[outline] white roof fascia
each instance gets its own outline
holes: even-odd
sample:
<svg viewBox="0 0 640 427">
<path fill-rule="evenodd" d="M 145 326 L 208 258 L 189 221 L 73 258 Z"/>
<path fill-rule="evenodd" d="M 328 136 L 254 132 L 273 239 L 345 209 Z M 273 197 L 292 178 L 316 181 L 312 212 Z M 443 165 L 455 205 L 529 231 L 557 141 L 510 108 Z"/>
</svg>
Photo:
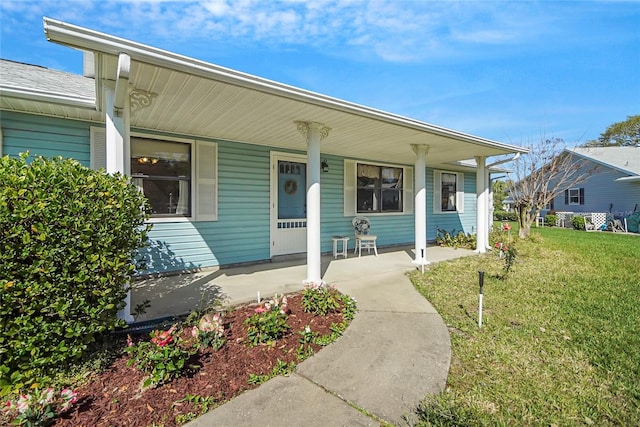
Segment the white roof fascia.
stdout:
<svg viewBox="0 0 640 427">
<path fill-rule="evenodd" d="M 364 106 L 270 80 L 262 78 L 142 44 L 49 18 L 43 17 L 45 35 L 49 41 L 83 50 L 118 56 L 122 53 L 127 53 L 134 60 L 186 73 L 200 77 L 219 80 L 231 84 L 279 96 L 362 116 L 451 138 L 482 146 L 491 147 L 512 152 L 528 153 L 527 149 L 475 136 Z"/>
<path fill-rule="evenodd" d="M 638 175 L 634 176 L 631 176 L 618 178 L 614 181 L 634 182 L 640 182 L 640 176 Z"/>
<path fill-rule="evenodd" d="M 0 84 L 0 95 L 4 97 L 11 97 L 30 100 L 40 102 L 59 104 L 66 106 L 96 110 L 96 104 L 94 99 L 86 98 L 67 94 L 48 91 L 43 91 L 36 89 L 29 89 L 13 86 Z"/>
</svg>

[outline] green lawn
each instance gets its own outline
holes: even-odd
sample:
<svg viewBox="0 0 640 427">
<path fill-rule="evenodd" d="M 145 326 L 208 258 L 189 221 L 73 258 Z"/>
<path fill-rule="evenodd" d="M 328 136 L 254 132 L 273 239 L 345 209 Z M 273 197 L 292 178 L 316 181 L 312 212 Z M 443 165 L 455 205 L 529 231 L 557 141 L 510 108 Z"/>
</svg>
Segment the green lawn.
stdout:
<svg viewBox="0 0 640 427">
<path fill-rule="evenodd" d="M 504 263 L 495 252 L 486 256 L 473 256 L 435 265 L 423 276 L 418 273 L 412 275 L 413 284 L 434 306 L 450 329 L 453 354 L 447 389 L 438 396 L 426 398 L 418 412 L 422 421 L 418 425 L 556 425 L 640 425 L 640 237 L 598 232 L 590 233 L 554 228 L 533 228 L 533 240 L 517 242 L 518 257 L 507 275 L 501 270 Z M 483 327 L 478 329 L 478 270 L 485 271 Z M 514 226 L 511 236 L 518 236 Z"/>
</svg>

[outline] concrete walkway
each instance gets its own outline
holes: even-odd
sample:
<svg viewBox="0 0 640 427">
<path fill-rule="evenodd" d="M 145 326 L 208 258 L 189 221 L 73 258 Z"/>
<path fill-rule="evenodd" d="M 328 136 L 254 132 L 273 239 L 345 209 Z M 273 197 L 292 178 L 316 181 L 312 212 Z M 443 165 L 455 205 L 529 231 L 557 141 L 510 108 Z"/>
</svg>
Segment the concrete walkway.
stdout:
<svg viewBox="0 0 640 427">
<path fill-rule="evenodd" d="M 372 255 L 338 260 L 322 259 L 327 267 L 323 279 L 357 300 L 358 312 L 345 334 L 334 343 L 299 365 L 289 377 L 276 377 L 256 389 L 248 391 L 190 423 L 189 427 L 218 426 L 377 426 L 383 421 L 393 424 L 406 424 L 406 418 L 413 419 L 412 411 L 428 393 L 437 393 L 444 388 L 448 374 L 451 352 L 448 330 L 437 312 L 413 287 L 406 275 L 411 269 L 412 249 L 395 249 L 381 251 L 379 258 Z M 228 302 L 246 302 L 254 298 L 258 288 L 265 297 L 273 293 L 289 292 L 301 288 L 300 280 L 305 277 L 305 267 L 294 262 L 290 265 L 277 263 L 251 271 L 244 266 L 241 270 L 207 275 L 200 278 L 200 286 L 228 296 Z M 472 254 L 471 251 L 431 247 L 427 249 L 428 260 L 435 262 Z M 166 300 L 176 301 L 176 295 L 171 294 Z"/>
</svg>

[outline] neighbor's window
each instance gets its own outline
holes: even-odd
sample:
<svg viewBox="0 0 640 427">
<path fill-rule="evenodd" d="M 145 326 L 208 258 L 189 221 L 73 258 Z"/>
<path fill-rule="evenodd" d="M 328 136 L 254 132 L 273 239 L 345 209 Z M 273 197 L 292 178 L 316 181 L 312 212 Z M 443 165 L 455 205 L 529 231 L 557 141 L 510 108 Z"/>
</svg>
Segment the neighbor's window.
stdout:
<svg viewBox="0 0 640 427">
<path fill-rule="evenodd" d="M 584 188 L 571 188 L 565 191 L 565 205 L 584 205 Z"/>
<path fill-rule="evenodd" d="M 403 168 L 381 166 L 366 164 L 357 164 L 357 213 L 364 213 L 403 212 Z"/>
<path fill-rule="evenodd" d="M 191 145 L 186 143 L 162 141 L 142 138 L 131 138 L 131 171 L 133 182 L 145 195 L 149 200 L 152 210 L 152 217 L 191 217 L 191 197 L 192 189 L 191 180 L 192 170 Z"/>
<path fill-rule="evenodd" d="M 441 208 L 442 212 L 456 211 L 457 209 L 456 204 L 457 206 L 456 198 L 457 200 L 457 175 L 454 173 L 441 173 Z"/>
</svg>

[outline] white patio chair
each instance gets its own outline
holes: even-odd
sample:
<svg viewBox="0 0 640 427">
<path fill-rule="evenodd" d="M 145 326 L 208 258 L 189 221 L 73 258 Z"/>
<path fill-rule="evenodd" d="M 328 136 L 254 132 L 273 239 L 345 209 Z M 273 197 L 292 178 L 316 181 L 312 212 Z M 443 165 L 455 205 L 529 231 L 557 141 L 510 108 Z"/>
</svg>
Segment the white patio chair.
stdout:
<svg viewBox="0 0 640 427">
<path fill-rule="evenodd" d="M 592 215 L 585 215 L 584 217 L 584 221 L 585 229 L 587 232 L 592 231 L 598 231 L 598 229 L 595 225 L 591 216 Z"/>
<path fill-rule="evenodd" d="M 355 242 L 354 255 L 357 250 L 359 258 L 361 256 L 361 252 L 363 248 L 368 250 L 368 254 L 372 248 L 376 256 L 378 256 L 377 248 L 376 244 L 377 236 L 370 233 L 371 224 L 368 218 L 358 216 L 351 221 L 354 228 Z"/>
</svg>

